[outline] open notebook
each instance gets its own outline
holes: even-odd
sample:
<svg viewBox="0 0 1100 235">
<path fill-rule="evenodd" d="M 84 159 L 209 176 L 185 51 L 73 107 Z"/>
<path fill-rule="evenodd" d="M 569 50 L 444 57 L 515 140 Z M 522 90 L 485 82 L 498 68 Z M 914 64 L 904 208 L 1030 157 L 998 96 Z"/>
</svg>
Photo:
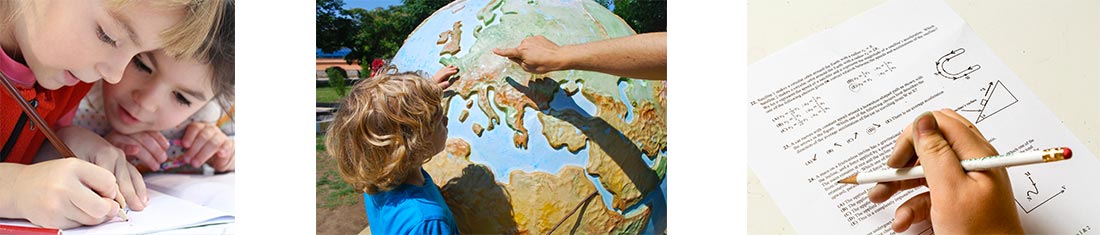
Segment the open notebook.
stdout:
<svg viewBox="0 0 1100 235">
<path fill-rule="evenodd" d="M 94 226 L 88 226 L 62 230 L 66 234 L 145 234 L 208 225 L 231 223 L 235 221 L 234 212 L 234 186 L 235 176 L 233 172 L 228 174 L 212 176 L 171 174 L 159 174 L 147 175 L 145 179 L 150 199 L 148 207 L 139 212 L 133 211 L 129 212 L 130 221 L 123 221 L 118 218 L 110 222 Z M 0 219 L 0 224 L 28 226 L 34 226 L 25 220 L 6 220 Z"/>
</svg>

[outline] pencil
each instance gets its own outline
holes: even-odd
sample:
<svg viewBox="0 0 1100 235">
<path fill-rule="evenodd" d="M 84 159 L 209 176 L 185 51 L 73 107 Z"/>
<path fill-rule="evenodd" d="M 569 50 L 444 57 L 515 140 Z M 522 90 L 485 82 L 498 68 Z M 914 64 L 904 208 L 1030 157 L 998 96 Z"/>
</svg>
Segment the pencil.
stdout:
<svg viewBox="0 0 1100 235">
<path fill-rule="evenodd" d="M 1072 151 L 1066 147 L 1059 147 L 1042 150 L 1026 152 L 1007 155 L 1000 155 L 959 161 L 965 171 L 980 171 L 995 168 L 1016 166 L 1065 160 L 1072 158 Z M 925 174 L 922 166 L 903 168 L 871 172 L 858 173 L 837 182 L 844 184 L 860 184 L 897 181 L 920 178 L 924 178 Z"/>
<path fill-rule="evenodd" d="M 76 157 L 75 153 L 60 139 L 49 124 L 44 120 L 18 91 L 10 81 L 11 79 L 4 73 L 0 70 L 0 81 L 7 92 L 13 99 L 17 100 L 22 110 L 42 132 L 60 154 L 64 158 Z M 120 205 L 120 211 L 124 212 L 125 200 L 121 197 L 116 197 L 115 199 Z M 118 214 L 125 220 L 129 220 L 123 212 Z"/>
<path fill-rule="evenodd" d="M 46 137 L 60 153 L 64 157 L 77 157 L 68 146 L 63 143 L 53 130 L 51 126 L 46 123 L 34 109 L 17 90 L 11 82 L 9 77 L 0 71 L 0 81 L 2 81 L 4 87 L 12 98 L 17 100 L 24 113 L 31 118 L 33 123 L 38 126 Z"/>
</svg>

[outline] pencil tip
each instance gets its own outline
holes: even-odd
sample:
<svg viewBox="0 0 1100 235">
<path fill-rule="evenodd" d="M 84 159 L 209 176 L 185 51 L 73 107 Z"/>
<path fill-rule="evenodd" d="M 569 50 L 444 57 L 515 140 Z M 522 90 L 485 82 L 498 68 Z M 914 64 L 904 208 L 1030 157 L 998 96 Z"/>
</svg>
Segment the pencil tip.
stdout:
<svg viewBox="0 0 1100 235">
<path fill-rule="evenodd" d="M 844 184 L 858 184 L 856 179 L 858 175 L 859 174 L 856 174 L 838 181 L 837 182 L 837 183 Z"/>
</svg>

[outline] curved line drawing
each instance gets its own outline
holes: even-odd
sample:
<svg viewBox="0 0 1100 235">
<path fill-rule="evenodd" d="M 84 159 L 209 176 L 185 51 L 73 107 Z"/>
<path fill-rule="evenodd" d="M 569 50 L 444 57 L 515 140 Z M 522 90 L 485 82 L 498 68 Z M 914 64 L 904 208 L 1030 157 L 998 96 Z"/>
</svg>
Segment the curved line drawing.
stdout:
<svg viewBox="0 0 1100 235">
<path fill-rule="evenodd" d="M 1014 199 L 1018 206 L 1023 210 L 1026 215 L 1058 196 L 1065 193 L 1067 189 L 1065 185 L 1061 185 L 1061 190 L 1035 205 L 1030 208 L 1025 207 L 1020 201 L 1019 199 Z M 1033 187 L 1035 191 L 1029 190 L 1025 193 L 1027 201 L 1032 201 L 1033 197 L 1032 198 L 1033 194 L 1038 195 L 1038 189 L 1037 185 L 1033 179 L 1030 172 L 1025 172 L 1024 175 L 1027 176 Z"/>
<path fill-rule="evenodd" d="M 958 48 L 940 57 L 935 63 L 937 72 L 935 74 L 952 80 L 956 80 L 960 78 L 970 79 L 969 75 L 974 72 L 980 69 L 982 67 L 977 64 L 972 65 L 961 71 L 957 72 L 951 72 L 947 71 L 943 64 L 948 62 L 952 59 L 959 56 L 966 52 L 965 48 Z"/>
<path fill-rule="evenodd" d="M 1031 184 L 1032 185 L 1034 190 L 1029 190 L 1025 193 L 1026 197 L 1029 201 L 1033 199 L 1032 194 L 1039 194 L 1039 191 L 1036 184 L 1030 175 L 1030 172 L 1026 172 L 1028 173 L 1024 175 L 1027 175 L 1029 180 L 1030 180 Z"/>
</svg>

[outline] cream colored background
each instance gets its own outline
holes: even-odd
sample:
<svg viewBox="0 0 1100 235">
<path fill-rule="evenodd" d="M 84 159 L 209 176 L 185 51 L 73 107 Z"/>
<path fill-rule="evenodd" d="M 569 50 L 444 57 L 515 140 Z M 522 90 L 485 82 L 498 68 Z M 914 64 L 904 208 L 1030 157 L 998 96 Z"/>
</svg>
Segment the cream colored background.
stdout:
<svg viewBox="0 0 1100 235">
<path fill-rule="evenodd" d="M 989 0 L 975 1 L 947 0 L 948 4 L 1028 86 L 1055 115 L 1095 154 L 1100 154 L 1100 43 L 1100 1 L 1085 0 L 1031 1 L 999 1 Z M 885 0 L 831 1 L 794 0 L 787 1 L 766 0 L 748 0 L 748 63 L 753 63 L 798 41 L 829 28 L 878 5 Z M 748 175 L 748 233 L 753 234 L 795 234 L 793 228 L 761 185 L 755 173 L 750 169 Z"/>
</svg>

